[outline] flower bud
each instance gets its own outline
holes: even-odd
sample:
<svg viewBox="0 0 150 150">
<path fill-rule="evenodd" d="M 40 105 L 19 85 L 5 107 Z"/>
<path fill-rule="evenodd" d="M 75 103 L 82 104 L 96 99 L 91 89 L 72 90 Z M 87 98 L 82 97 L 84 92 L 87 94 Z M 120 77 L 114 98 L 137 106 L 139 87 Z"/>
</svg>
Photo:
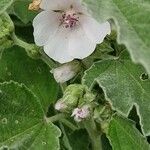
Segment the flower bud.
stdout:
<svg viewBox="0 0 150 150">
<path fill-rule="evenodd" d="M 33 0 L 33 2 L 29 4 L 29 8 L 27 9 L 37 11 L 40 9 L 41 0 Z"/>
<path fill-rule="evenodd" d="M 90 105 L 88 106 L 93 107 L 93 103 L 91 102 L 95 99 L 95 95 L 87 89 L 84 85 L 78 84 L 71 84 L 73 85 L 69 85 L 64 92 L 64 94 L 62 98 L 56 103 L 55 108 L 56 109 L 63 112 L 71 113 L 73 109 L 77 107 L 80 108 L 85 105 Z"/>
<path fill-rule="evenodd" d="M 71 79 L 79 72 L 80 68 L 80 63 L 77 61 L 73 61 L 69 63 L 67 63 L 59 67 L 52 70 L 51 69 L 51 73 L 53 73 L 55 80 L 59 83 L 63 83 Z"/>
<path fill-rule="evenodd" d="M 85 119 L 89 117 L 90 115 L 90 107 L 87 105 L 82 106 L 84 107 L 79 108 L 75 108 L 73 111 L 71 116 L 75 118 L 73 119 L 78 122 L 80 122 Z"/>
<path fill-rule="evenodd" d="M 13 41 L 11 37 L 12 34 L 14 30 L 14 25 L 9 16 L 7 13 L 3 13 L 5 14 L 1 14 L 0 17 L 0 32 L 1 30 L 0 35 L 0 49 L 3 50 L 3 49 L 11 47 L 13 45 Z"/>
<path fill-rule="evenodd" d="M 62 111 L 67 108 L 66 104 L 62 101 L 60 100 L 56 102 L 58 103 L 55 104 L 55 109 L 59 111 Z"/>
<path fill-rule="evenodd" d="M 62 98 L 56 103 L 58 105 L 55 105 L 55 109 L 59 109 L 63 112 L 71 112 L 73 108 L 74 109 L 77 105 L 80 98 L 81 99 L 82 96 L 84 91 L 84 86 L 83 86 L 79 84 L 71 84 L 73 85 L 69 85 L 64 92 L 64 94 Z M 59 108 L 62 107 L 64 108 L 62 109 Z M 65 105 L 65 109 L 64 107 Z"/>
<path fill-rule="evenodd" d="M 100 123 L 104 121 L 110 120 L 113 113 L 113 112 L 110 105 L 108 104 L 104 104 L 106 105 L 99 105 L 96 109 L 95 107 L 94 113 L 94 117 L 96 120 L 96 121 Z"/>
</svg>

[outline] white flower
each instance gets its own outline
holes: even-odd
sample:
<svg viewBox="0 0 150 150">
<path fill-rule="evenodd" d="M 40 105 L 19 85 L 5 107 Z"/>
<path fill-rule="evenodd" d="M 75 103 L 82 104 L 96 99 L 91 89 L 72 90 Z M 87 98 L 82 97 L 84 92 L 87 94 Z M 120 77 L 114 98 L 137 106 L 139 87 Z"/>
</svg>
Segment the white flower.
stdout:
<svg viewBox="0 0 150 150">
<path fill-rule="evenodd" d="M 57 61 L 61 63 L 65 63 L 77 58 L 78 59 L 82 59 L 88 56 L 95 50 L 96 46 L 96 44 L 101 43 L 102 43 L 104 39 L 107 34 L 110 34 L 111 30 L 109 22 L 106 22 L 101 24 L 99 23 L 87 13 L 87 11 L 83 5 L 81 5 L 81 0 L 42 0 L 40 7 L 40 8 L 44 10 L 36 16 L 33 22 L 34 30 L 35 43 L 39 46 L 44 46 L 44 50 L 47 55 Z"/>
<path fill-rule="evenodd" d="M 80 65 L 78 61 L 74 61 L 69 63 L 68 63 L 61 66 L 57 68 L 51 70 L 51 73 L 53 73 L 54 77 L 58 84 L 59 83 L 63 83 L 70 80 L 71 79 L 79 72 L 80 66 Z"/>
<path fill-rule="evenodd" d="M 89 106 L 85 106 L 87 105 L 83 106 L 82 108 L 75 108 L 73 111 L 72 115 L 70 116 L 74 117 L 75 121 L 80 122 L 84 119 L 88 117 L 90 114 Z"/>
</svg>

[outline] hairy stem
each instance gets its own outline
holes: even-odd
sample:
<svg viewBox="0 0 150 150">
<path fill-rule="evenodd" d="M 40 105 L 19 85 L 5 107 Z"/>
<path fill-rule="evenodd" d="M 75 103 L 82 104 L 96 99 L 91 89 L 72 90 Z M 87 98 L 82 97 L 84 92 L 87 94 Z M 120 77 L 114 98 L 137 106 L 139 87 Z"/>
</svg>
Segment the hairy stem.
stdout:
<svg viewBox="0 0 150 150">
<path fill-rule="evenodd" d="M 49 118 L 46 117 L 45 119 L 47 123 L 50 122 L 57 122 L 57 121 L 61 122 L 67 126 L 74 131 L 75 130 L 77 130 L 77 127 L 65 118 L 68 117 L 66 114 L 59 113 L 61 114 L 57 114 Z"/>
<path fill-rule="evenodd" d="M 63 134 L 63 138 L 64 136 L 63 141 L 68 150 L 72 150 L 72 148 L 69 142 L 69 140 L 66 133 L 65 129 L 61 122 L 59 122 L 61 130 Z"/>
<path fill-rule="evenodd" d="M 64 93 L 64 92 L 67 87 L 67 83 L 66 82 L 61 84 L 60 85 L 61 89 L 63 93 Z"/>
<path fill-rule="evenodd" d="M 98 130 L 97 132 L 97 128 L 93 119 L 91 118 L 90 120 L 85 122 L 84 125 L 92 141 L 92 144 L 93 150 L 102 150 L 101 135 L 99 132 Z"/>
<path fill-rule="evenodd" d="M 41 55 L 41 60 L 43 61 L 52 69 L 57 67 L 57 65 L 58 64 L 54 63 L 54 61 L 47 56 L 43 50 L 40 51 Z"/>
<path fill-rule="evenodd" d="M 60 123 L 61 122 L 65 125 L 69 127 L 70 129 L 74 131 L 78 129 L 78 127 L 74 125 L 74 124 L 67 120 L 68 119 L 62 118 L 64 119 L 60 119 Z"/>
<path fill-rule="evenodd" d="M 19 46 L 23 48 L 24 48 L 28 55 L 32 50 L 34 50 L 34 49 L 36 45 L 35 44 L 31 44 L 24 41 L 18 38 L 15 34 L 14 32 L 12 35 L 13 42 L 14 40 L 14 44 Z M 52 68 L 56 68 L 57 66 L 55 62 L 47 56 L 43 50 L 39 50 L 41 49 L 38 47 L 37 48 L 40 55 L 40 57 L 39 58 L 43 61 L 52 69 Z"/>
<path fill-rule="evenodd" d="M 12 35 L 12 38 L 14 42 L 14 44 L 19 46 L 25 49 L 31 49 L 31 44 L 28 43 L 18 38 L 15 34 L 14 32 Z"/>
<path fill-rule="evenodd" d="M 50 122 L 54 122 L 62 120 L 61 119 L 66 117 L 66 115 L 61 113 L 60 113 L 58 114 L 57 114 L 49 118 L 46 117 L 45 119 L 47 123 Z"/>
</svg>

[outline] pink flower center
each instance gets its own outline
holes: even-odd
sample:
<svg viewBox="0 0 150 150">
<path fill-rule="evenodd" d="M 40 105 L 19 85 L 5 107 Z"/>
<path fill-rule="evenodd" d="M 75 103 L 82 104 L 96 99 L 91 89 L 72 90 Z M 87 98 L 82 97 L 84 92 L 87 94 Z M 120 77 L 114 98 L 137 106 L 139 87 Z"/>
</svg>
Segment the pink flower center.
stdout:
<svg viewBox="0 0 150 150">
<path fill-rule="evenodd" d="M 75 27 L 78 23 L 79 22 L 79 18 L 77 14 L 73 11 L 71 10 L 72 11 L 67 11 L 67 12 L 62 14 L 62 16 L 60 20 L 61 21 L 61 25 L 62 25 L 66 28 L 71 28 Z"/>
</svg>

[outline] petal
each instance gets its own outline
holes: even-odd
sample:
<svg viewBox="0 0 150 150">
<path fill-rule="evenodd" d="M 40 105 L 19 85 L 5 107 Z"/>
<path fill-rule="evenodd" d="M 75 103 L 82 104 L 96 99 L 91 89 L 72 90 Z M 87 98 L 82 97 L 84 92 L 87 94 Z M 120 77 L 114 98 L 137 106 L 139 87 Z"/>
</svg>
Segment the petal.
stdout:
<svg viewBox="0 0 150 150">
<path fill-rule="evenodd" d="M 111 33 L 111 29 L 110 24 L 108 21 L 104 23 L 101 24 L 98 22 L 93 18 L 92 17 L 83 15 L 82 17 L 81 15 L 80 21 L 81 19 L 81 24 L 88 37 L 94 42 L 96 42 L 98 45 L 98 43 L 102 43 L 107 34 L 110 34 Z"/>
<path fill-rule="evenodd" d="M 54 37 L 53 36 L 57 30 L 59 25 L 58 15 L 55 13 L 51 11 L 44 11 L 40 13 L 35 17 L 34 21 L 33 19 L 34 34 L 35 42 L 38 46 L 42 46 L 47 42 L 50 37 Z"/>
<path fill-rule="evenodd" d="M 45 10 L 63 10 L 71 5 L 72 1 L 73 0 L 42 0 L 41 5 L 40 3 L 40 8 L 44 9 Z"/>
<path fill-rule="evenodd" d="M 46 43 L 48 44 L 44 46 L 44 50 L 47 55 L 56 61 L 60 62 L 61 63 L 65 63 L 73 60 L 73 57 L 69 55 L 68 48 L 68 38 L 69 38 L 68 34 L 69 34 L 68 30 L 64 29 L 66 28 L 60 27 L 59 30 L 58 30 L 52 40 L 51 38 L 48 43 Z"/>
<path fill-rule="evenodd" d="M 70 55 L 74 57 L 75 58 L 82 59 L 90 55 L 91 54 L 92 54 L 96 47 L 96 43 L 92 42 L 87 36 L 81 27 L 79 27 L 71 31 L 71 34 L 69 40 L 69 51 Z"/>
</svg>

